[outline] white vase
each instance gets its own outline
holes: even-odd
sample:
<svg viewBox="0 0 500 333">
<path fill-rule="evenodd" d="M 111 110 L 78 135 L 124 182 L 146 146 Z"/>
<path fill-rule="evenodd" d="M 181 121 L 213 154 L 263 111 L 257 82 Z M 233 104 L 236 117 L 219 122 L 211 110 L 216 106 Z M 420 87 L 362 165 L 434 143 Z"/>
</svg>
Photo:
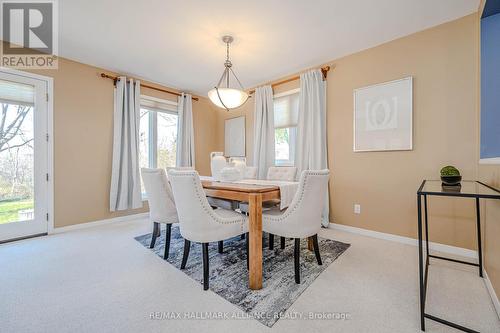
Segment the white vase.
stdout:
<svg viewBox="0 0 500 333">
<path fill-rule="evenodd" d="M 241 176 L 240 180 L 241 179 L 243 179 L 246 173 L 246 163 L 244 160 L 240 159 L 233 159 L 233 165 L 239 172 Z"/>
<path fill-rule="evenodd" d="M 211 160 L 211 170 L 212 176 L 216 181 L 220 181 L 221 179 L 220 172 L 227 164 L 226 159 L 223 155 L 223 152 L 211 152 L 210 156 Z"/>
</svg>

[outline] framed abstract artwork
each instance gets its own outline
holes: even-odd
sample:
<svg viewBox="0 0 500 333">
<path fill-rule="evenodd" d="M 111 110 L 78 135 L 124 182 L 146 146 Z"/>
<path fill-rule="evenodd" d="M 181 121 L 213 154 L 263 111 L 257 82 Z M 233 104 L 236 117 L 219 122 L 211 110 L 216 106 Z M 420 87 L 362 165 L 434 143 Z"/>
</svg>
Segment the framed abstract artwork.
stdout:
<svg viewBox="0 0 500 333">
<path fill-rule="evenodd" d="M 225 157 L 245 157 L 245 116 L 238 117 L 225 120 Z"/>
<path fill-rule="evenodd" d="M 354 152 L 385 151 L 413 150 L 413 77 L 408 77 L 401 79 L 360 88 L 354 90 Z"/>
</svg>

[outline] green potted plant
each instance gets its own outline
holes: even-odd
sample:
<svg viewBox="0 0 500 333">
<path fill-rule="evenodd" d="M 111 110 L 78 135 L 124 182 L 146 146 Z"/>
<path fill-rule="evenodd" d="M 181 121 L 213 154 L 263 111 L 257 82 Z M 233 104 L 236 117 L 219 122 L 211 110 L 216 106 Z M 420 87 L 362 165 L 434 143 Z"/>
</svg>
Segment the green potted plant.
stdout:
<svg viewBox="0 0 500 333">
<path fill-rule="evenodd" d="M 459 171 L 456 167 L 452 166 L 446 166 L 442 168 L 440 172 L 442 184 L 444 186 L 460 186 L 460 181 L 461 183 L 462 177 Z"/>
</svg>

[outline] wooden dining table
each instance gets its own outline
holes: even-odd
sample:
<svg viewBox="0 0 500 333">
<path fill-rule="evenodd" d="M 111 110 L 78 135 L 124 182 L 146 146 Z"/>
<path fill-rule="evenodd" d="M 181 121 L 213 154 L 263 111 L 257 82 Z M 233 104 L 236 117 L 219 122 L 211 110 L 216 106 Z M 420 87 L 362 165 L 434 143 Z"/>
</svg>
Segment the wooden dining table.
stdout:
<svg viewBox="0 0 500 333">
<path fill-rule="evenodd" d="M 209 179 L 201 179 L 201 182 L 207 196 L 235 201 L 245 202 L 249 202 L 249 288 L 255 290 L 262 289 L 262 202 L 276 199 L 280 199 L 280 190 L 279 186 L 273 185 L 260 185 L 237 183 L 230 183 L 220 182 Z"/>
</svg>

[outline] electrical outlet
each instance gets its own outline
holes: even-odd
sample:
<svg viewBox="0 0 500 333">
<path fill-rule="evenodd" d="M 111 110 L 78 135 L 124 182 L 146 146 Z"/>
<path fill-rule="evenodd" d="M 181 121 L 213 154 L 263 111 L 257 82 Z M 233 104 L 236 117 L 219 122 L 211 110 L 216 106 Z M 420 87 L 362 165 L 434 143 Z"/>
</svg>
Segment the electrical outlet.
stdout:
<svg viewBox="0 0 500 333">
<path fill-rule="evenodd" d="M 360 214 L 361 212 L 361 205 L 359 204 L 354 204 L 354 213 L 356 214 Z"/>
</svg>

